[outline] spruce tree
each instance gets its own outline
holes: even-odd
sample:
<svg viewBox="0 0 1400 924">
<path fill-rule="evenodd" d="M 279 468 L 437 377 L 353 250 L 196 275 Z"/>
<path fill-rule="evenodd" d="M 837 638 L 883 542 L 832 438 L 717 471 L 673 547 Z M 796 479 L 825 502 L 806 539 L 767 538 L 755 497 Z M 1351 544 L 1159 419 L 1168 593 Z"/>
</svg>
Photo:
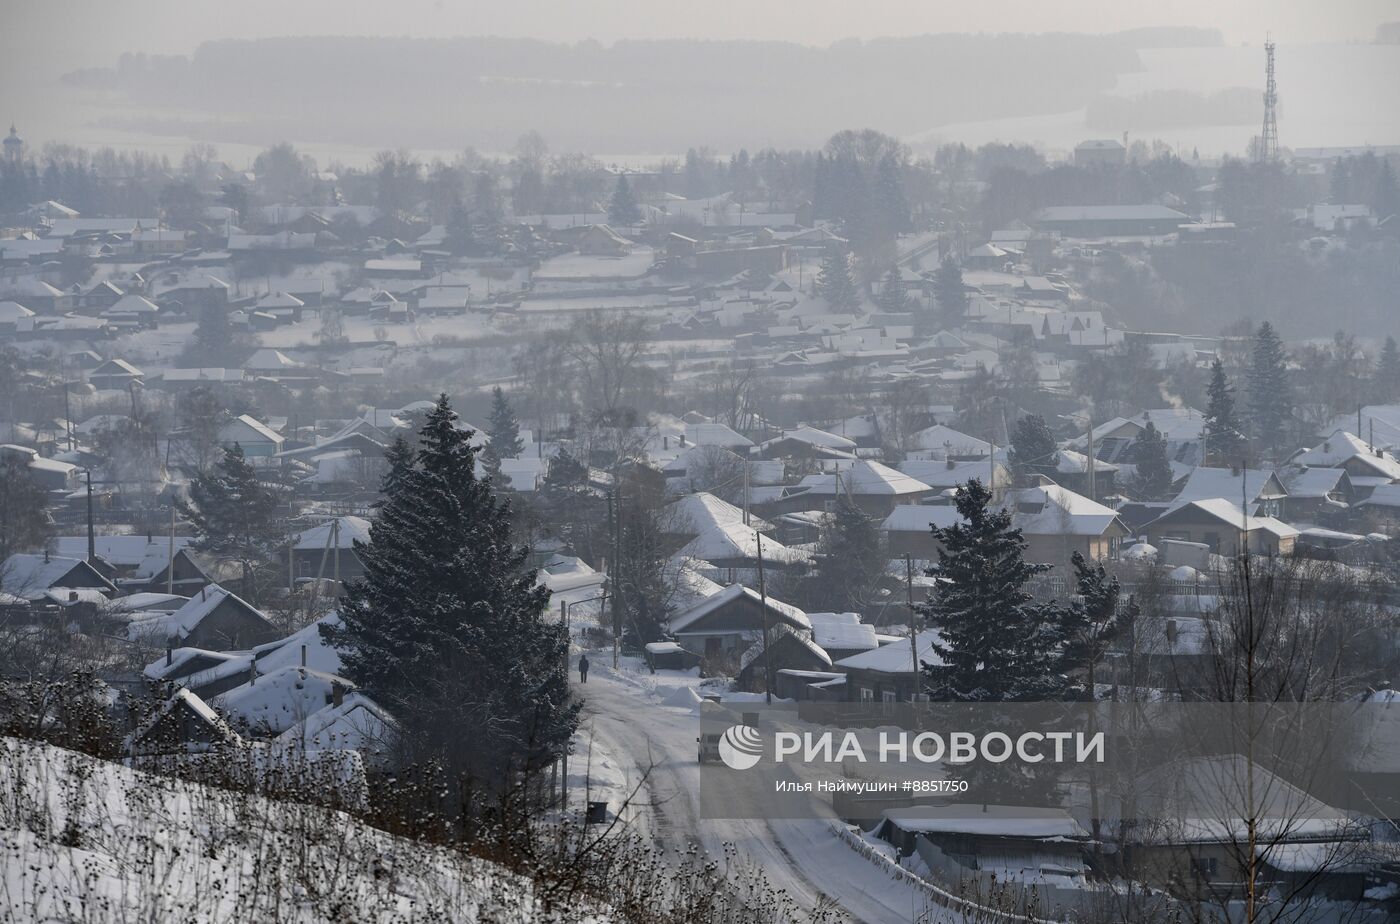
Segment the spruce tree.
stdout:
<svg viewBox="0 0 1400 924">
<path fill-rule="evenodd" d="M 1287 355 L 1280 339 L 1270 323 L 1266 321 L 1261 324 L 1256 335 L 1248 378 L 1250 407 L 1253 428 L 1262 446 L 1273 452 L 1278 452 L 1287 437 L 1294 409 L 1287 368 Z"/>
<path fill-rule="evenodd" d="M 1011 436 L 1011 447 L 1007 458 L 1013 470 L 1023 482 L 1029 484 L 1031 477 L 1037 475 L 1053 476 L 1057 468 L 1058 446 L 1053 434 L 1043 416 L 1035 414 L 1027 414 L 1018 420 Z"/>
<path fill-rule="evenodd" d="M 1212 362 L 1210 382 L 1207 389 L 1208 403 L 1205 418 L 1205 464 L 1222 462 L 1233 465 L 1239 459 L 1242 447 L 1243 437 L 1235 409 L 1234 389 L 1227 377 L 1219 357 Z"/>
<path fill-rule="evenodd" d="M 48 494 L 32 479 L 27 465 L 12 456 L 0 457 L 0 566 L 14 553 L 33 551 L 43 547 L 53 532 L 53 522 L 46 509 Z"/>
<path fill-rule="evenodd" d="M 613 611 L 621 626 L 623 640 L 637 647 L 661 639 L 670 614 L 670 591 L 665 578 L 667 553 L 660 513 L 668 500 L 665 480 L 661 473 L 645 466 L 636 466 L 626 471 L 619 480 L 612 507 L 616 540 L 616 557 L 609 562 L 609 586 L 615 595 Z"/>
<path fill-rule="evenodd" d="M 180 504 L 182 514 L 191 521 L 197 534 L 195 548 L 240 560 L 248 567 L 266 557 L 281 540 L 280 526 L 275 517 L 277 496 L 259 481 L 256 470 L 248 463 L 241 446 L 236 443 L 224 451 L 223 456 L 210 472 L 197 474 L 189 485 L 189 503 Z"/>
<path fill-rule="evenodd" d="M 837 246 L 827 247 L 822 260 L 817 282 L 817 293 L 823 297 L 834 310 L 847 312 L 856 310 L 860 306 L 860 301 L 851 272 L 849 255 Z"/>
<path fill-rule="evenodd" d="M 1400 399 L 1400 350 L 1394 337 L 1388 335 L 1379 358 L 1374 378 L 1375 400 L 1380 403 L 1389 403 Z"/>
<path fill-rule="evenodd" d="M 842 612 L 862 612 L 873 598 L 887 561 L 882 554 L 879 530 L 868 516 L 843 494 L 839 497 L 823 526 L 815 558 L 815 571 L 804 586 L 806 608 Z"/>
<path fill-rule="evenodd" d="M 926 572 L 938 580 L 932 599 L 920 608 L 929 626 L 939 631 L 940 639 L 933 647 L 943 663 L 924 665 L 925 689 L 937 700 L 959 702 L 1043 701 L 1056 698 L 1064 689 L 1063 678 L 1056 673 L 1061 617 L 1056 605 L 1036 603 L 1024 587 L 1034 576 L 1050 569 L 1049 565 L 1027 563 L 1024 557 L 1027 543 L 1008 509 L 990 510 L 991 492 L 976 478 L 958 487 L 955 502 L 960 521 L 947 528 L 932 527 L 939 546 L 939 562 Z"/>
<path fill-rule="evenodd" d="M 877 304 L 882 312 L 892 314 L 907 313 L 911 308 L 910 299 L 899 269 L 897 265 L 892 265 L 882 279 Z"/>
<path fill-rule="evenodd" d="M 918 607 L 928 627 L 939 633 L 932 646 L 940 662 L 923 664 L 922 684 L 934 701 L 965 703 L 1040 702 L 1061 699 L 1069 687 L 1063 672 L 1064 612 L 1054 603 L 1036 603 L 1026 589 L 1027 582 L 1050 567 L 1025 561 L 1026 541 L 1006 509 L 990 510 L 991 492 L 975 478 L 958 488 L 955 501 L 960 521 L 947 528 L 932 527 L 939 548 L 938 563 L 925 573 L 937 580 L 931 601 Z M 1043 796 L 1053 782 L 1049 774 L 1036 774 L 1033 767 L 1002 768 L 977 762 L 955 768 L 956 776 L 982 788 L 992 781 L 1001 789 L 1029 799 Z"/>
<path fill-rule="evenodd" d="M 1162 500 L 1170 489 L 1173 480 L 1171 468 L 1167 457 L 1165 439 L 1150 421 L 1134 443 L 1133 456 L 1136 468 L 1133 488 L 1140 500 Z"/>
<path fill-rule="evenodd" d="M 970 303 L 961 269 L 950 257 L 944 259 L 935 273 L 934 282 L 934 293 L 946 327 L 955 327 L 960 325 Z"/>
<path fill-rule="evenodd" d="M 397 718 L 397 742 L 406 761 L 440 770 L 445 809 L 470 817 L 525 772 L 538 771 L 566 751 L 577 722 L 578 703 L 573 702 L 566 679 L 567 637 L 561 625 L 544 617 L 549 595 L 526 566 L 529 549 L 512 544 L 510 503 L 492 495 L 486 483 L 476 477 L 473 432 L 460 430 L 445 394 L 425 421 L 412 465 L 385 481 L 383 502 L 367 542 L 356 547 L 366 570 L 363 579 L 348 586 L 340 612 L 340 625 L 323 625 L 321 634 L 340 651 L 346 675 Z"/>
<path fill-rule="evenodd" d="M 524 452 L 524 443 L 520 436 L 519 424 L 512 408 L 502 389 L 497 385 L 493 389 L 492 406 L 487 419 L 487 433 L 489 440 L 482 454 L 482 466 L 498 487 L 504 487 L 510 480 L 501 475 L 501 460 L 508 458 L 517 458 Z"/>
<path fill-rule="evenodd" d="M 642 214 L 625 175 L 619 175 L 617 182 L 608 206 L 608 218 L 610 223 L 620 226 L 630 226 L 638 224 L 642 219 Z"/>
<path fill-rule="evenodd" d="M 385 496 L 394 493 L 413 465 L 415 453 L 414 449 L 402 435 L 397 435 L 385 452 L 385 461 L 387 468 L 381 482 L 381 497 L 371 504 L 376 508 L 383 505 Z"/>
</svg>

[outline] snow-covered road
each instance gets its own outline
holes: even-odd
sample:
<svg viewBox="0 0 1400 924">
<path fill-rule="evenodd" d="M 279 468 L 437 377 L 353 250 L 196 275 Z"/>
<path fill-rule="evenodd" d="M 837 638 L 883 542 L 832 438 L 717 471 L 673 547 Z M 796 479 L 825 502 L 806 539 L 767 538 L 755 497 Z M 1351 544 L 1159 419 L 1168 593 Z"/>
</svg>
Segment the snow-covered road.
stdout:
<svg viewBox="0 0 1400 924">
<path fill-rule="evenodd" d="M 700 723 L 694 707 L 665 705 L 676 689 L 626 665 L 616 674 L 604 662 L 608 657 L 599 651 L 587 684 L 574 687 L 585 703 L 580 745 L 586 753 L 590 733 L 597 753 L 618 764 L 633 785 L 646 775 L 646 786 L 634 818 L 637 825 L 669 850 L 695 846 L 718 858 L 727 844 L 732 844 L 742 859 L 761 867 L 771 886 L 798 897 L 810 909 L 826 894 L 855 920 L 879 924 L 925 920 L 926 896 L 906 883 L 899 882 L 836 839 L 825 820 L 789 820 L 701 819 L 699 812 L 699 771 L 695 741 Z M 580 771 L 571 767 L 571 778 Z"/>
</svg>

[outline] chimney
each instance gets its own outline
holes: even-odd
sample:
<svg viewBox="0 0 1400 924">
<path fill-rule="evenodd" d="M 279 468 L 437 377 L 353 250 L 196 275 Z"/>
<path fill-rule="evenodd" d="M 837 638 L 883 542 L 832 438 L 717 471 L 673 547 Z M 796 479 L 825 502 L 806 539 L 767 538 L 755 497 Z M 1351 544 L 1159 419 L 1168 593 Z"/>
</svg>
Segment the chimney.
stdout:
<svg viewBox="0 0 1400 924">
<path fill-rule="evenodd" d="M 949 456 L 946 460 L 946 466 L 948 470 L 953 470 L 956 466 L 954 459 Z"/>
<path fill-rule="evenodd" d="M 686 436 L 682 433 L 679 437 L 679 444 L 681 447 L 685 447 L 687 443 Z"/>
<path fill-rule="evenodd" d="M 69 602 L 77 602 L 79 596 L 77 590 L 70 590 L 68 596 Z"/>
<path fill-rule="evenodd" d="M 166 657 L 165 661 L 167 668 L 173 664 L 173 647 L 166 645 Z"/>
<path fill-rule="evenodd" d="M 300 661 L 301 667 L 305 668 L 307 665 L 307 645 L 303 643 L 300 647 Z"/>
<path fill-rule="evenodd" d="M 669 449 L 669 436 L 663 436 L 663 449 Z"/>
<path fill-rule="evenodd" d="M 1241 473 L 1240 466 L 1232 464 L 1230 468 L 1231 473 L 1232 477 L 1239 477 Z"/>
<path fill-rule="evenodd" d="M 337 707 L 342 706 L 344 701 L 344 686 L 338 681 L 333 681 L 332 686 L 332 706 Z"/>
<path fill-rule="evenodd" d="M 1174 648 L 1177 642 L 1178 636 L 1178 626 L 1175 619 L 1168 619 L 1166 622 L 1166 639 L 1169 646 Z"/>
</svg>

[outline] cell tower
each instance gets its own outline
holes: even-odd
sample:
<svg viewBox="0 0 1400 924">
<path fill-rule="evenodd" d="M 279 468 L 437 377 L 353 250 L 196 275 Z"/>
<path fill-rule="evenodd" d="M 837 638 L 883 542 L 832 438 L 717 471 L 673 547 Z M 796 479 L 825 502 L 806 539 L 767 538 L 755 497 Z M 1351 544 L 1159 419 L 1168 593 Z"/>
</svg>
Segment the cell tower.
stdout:
<svg viewBox="0 0 1400 924">
<path fill-rule="evenodd" d="M 1263 96 L 1264 104 L 1263 126 L 1260 145 L 1258 151 L 1259 160 L 1266 162 L 1276 161 L 1279 153 L 1276 112 L 1277 104 L 1277 92 L 1275 76 L 1275 46 L 1270 37 L 1264 45 L 1266 55 L 1266 88 Z"/>
</svg>

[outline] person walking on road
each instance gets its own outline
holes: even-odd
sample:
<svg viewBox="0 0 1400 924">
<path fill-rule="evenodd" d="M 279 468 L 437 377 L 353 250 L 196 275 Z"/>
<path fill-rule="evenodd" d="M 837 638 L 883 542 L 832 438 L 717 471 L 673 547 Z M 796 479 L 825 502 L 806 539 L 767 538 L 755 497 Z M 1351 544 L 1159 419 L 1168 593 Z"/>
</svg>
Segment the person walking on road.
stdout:
<svg viewBox="0 0 1400 924">
<path fill-rule="evenodd" d="M 586 684 L 589 667 L 589 662 L 586 654 L 579 657 L 578 667 L 580 674 L 580 682 Z"/>
</svg>

